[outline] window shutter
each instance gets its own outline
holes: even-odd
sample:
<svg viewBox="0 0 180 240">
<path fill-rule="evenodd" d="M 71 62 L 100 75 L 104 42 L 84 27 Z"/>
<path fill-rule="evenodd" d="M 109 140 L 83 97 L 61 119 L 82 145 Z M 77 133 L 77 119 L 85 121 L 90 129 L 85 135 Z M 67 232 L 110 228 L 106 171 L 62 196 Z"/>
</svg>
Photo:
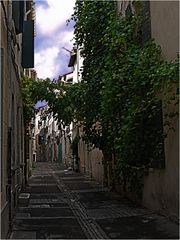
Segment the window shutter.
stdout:
<svg viewBox="0 0 180 240">
<path fill-rule="evenodd" d="M 151 37 L 151 27 L 150 12 L 150 1 L 148 0 L 146 1 L 142 1 L 142 15 L 143 19 L 142 26 L 142 43 L 144 43 L 150 39 Z"/>
<path fill-rule="evenodd" d="M 23 31 L 23 24 L 25 12 L 25 4 L 23 0 L 21 1 L 19 1 L 15 0 L 17 1 L 12 1 L 12 17 L 14 21 L 16 32 L 16 34 L 22 33 Z"/>
<path fill-rule="evenodd" d="M 33 68 L 34 66 L 34 22 L 33 20 L 29 20 L 24 22 L 23 32 L 22 43 L 22 67 L 25 68 Z"/>
<path fill-rule="evenodd" d="M 161 144 L 159 147 L 159 149 L 158 154 L 151 164 L 151 167 L 155 168 L 159 168 L 160 169 L 165 168 L 165 153 L 164 142 L 163 131 L 164 133 L 163 124 L 163 116 L 162 105 L 162 101 L 161 99 L 157 105 L 157 109 L 158 109 L 156 116 L 154 118 L 154 122 L 152 123 L 157 132 L 159 132 L 159 140 Z"/>
</svg>

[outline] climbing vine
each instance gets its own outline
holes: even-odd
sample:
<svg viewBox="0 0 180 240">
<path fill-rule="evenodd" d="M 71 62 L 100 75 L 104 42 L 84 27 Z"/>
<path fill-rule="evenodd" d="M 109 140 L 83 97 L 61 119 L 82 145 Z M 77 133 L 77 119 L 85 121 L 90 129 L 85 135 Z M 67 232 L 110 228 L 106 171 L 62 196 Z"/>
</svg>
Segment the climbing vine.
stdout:
<svg viewBox="0 0 180 240">
<path fill-rule="evenodd" d="M 34 105 L 35 103 L 32 97 L 30 89 L 31 89 L 32 83 L 33 80 L 25 76 L 23 76 L 21 80 L 21 88 L 23 104 L 23 110 L 24 122 L 26 126 L 30 121 L 31 119 L 34 115 Z"/>
<path fill-rule="evenodd" d="M 47 100 L 51 110 L 58 119 L 65 124 L 69 124 L 74 119 L 82 123 L 84 131 L 84 140 L 103 150 L 105 171 L 105 178 L 106 176 L 107 168 L 112 165 L 112 155 L 114 156 L 115 162 L 115 168 L 112 173 L 112 180 L 122 185 L 126 192 L 127 188 L 136 192 L 142 189 L 142 178 L 146 168 L 153 167 L 164 167 L 163 154 L 164 153 L 163 144 L 164 140 L 162 108 L 169 103 L 177 104 L 177 96 L 176 92 L 172 94 L 172 89 L 177 85 L 178 79 L 178 59 L 173 62 L 164 61 L 161 56 L 161 50 L 152 39 L 142 44 L 142 8 L 140 2 L 134 2 L 135 13 L 128 13 L 125 17 L 117 13 L 116 1 L 76 1 L 73 17 L 75 24 L 75 40 L 83 58 L 82 82 L 69 86 L 65 86 L 49 81 L 36 81 L 31 87 L 32 96 L 34 100 Z M 176 113 L 167 114 L 169 124 L 170 120 Z"/>
<path fill-rule="evenodd" d="M 142 179 L 144 169 L 151 166 L 159 167 L 163 167 L 163 146 L 164 138 L 162 126 L 162 103 L 161 99 L 162 91 L 166 89 L 166 100 L 171 91 L 172 85 L 178 81 L 178 61 L 172 62 L 165 62 L 161 56 L 161 50 L 151 38 L 147 43 L 142 43 L 142 32 L 141 32 L 143 20 L 142 15 L 142 7 L 140 2 L 134 2 L 135 14 L 129 13 L 124 17 L 117 13 L 116 5 L 114 1 L 77 1 L 75 9 L 74 18 L 76 23 L 75 28 L 75 36 L 76 42 L 81 51 L 83 59 L 84 57 L 82 79 L 85 86 L 84 100 L 85 104 L 83 105 L 85 133 L 88 140 L 103 150 L 104 155 L 108 155 L 115 154 L 116 160 L 116 178 L 127 185 L 127 181 L 131 188 Z M 177 98 L 174 94 L 173 98 Z"/>
</svg>

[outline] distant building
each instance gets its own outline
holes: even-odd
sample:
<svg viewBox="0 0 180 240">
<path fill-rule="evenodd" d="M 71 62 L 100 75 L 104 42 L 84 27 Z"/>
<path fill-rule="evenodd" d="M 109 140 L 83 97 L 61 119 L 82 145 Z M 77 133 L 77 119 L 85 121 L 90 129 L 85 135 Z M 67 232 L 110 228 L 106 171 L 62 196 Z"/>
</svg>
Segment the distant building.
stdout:
<svg viewBox="0 0 180 240">
<path fill-rule="evenodd" d="M 34 163 L 36 159 L 35 144 L 35 115 L 33 116 L 28 126 L 26 126 L 26 135 L 28 135 L 28 138 L 26 138 L 26 156 L 25 158 L 27 167 L 26 168 L 26 178 L 28 179 L 32 172 L 33 163 Z M 28 69 L 24 69 L 24 75 L 33 81 L 37 80 L 37 73 L 35 69 L 30 68 Z"/>
<path fill-rule="evenodd" d="M 61 131 L 59 130 L 59 126 L 57 120 L 53 117 L 53 113 L 48 111 L 49 107 L 47 104 L 46 106 L 39 108 L 36 113 L 35 118 L 35 134 L 34 132 L 35 143 L 34 154 L 35 154 L 34 158 L 36 162 L 42 162 L 46 161 L 53 162 L 57 162 L 62 163 L 62 144 L 60 140 L 60 135 Z"/>
<path fill-rule="evenodd" d="M 37 80 L 37 73 L 35 69 L 30 68 L 28 69 L 24 69 L 24 75 L 28 77 L 29 78 L 34 79 L 32 80 Z"/>
<path fill-rule="evenodd" d="M 177 219 L 179 215 L 179 207 L 178 203 L 179 199 L 179 130 L 179 116 L 177 116 L 172 119 L 172 127 L 176 130 L 170 132 L 164 143 L 164 152 L 165 158 L 159 159 L 154 163 L 153 167 L 149 169 L 149 173 L 144 178 L 144 183 L 142 204 L 150 209 L 161 212 Z M 162 57 L 166 60 L 174 60 L 179 52 L 179 15 L 178 11 L 179 7 L 179 1 L 140 1 L 142 5 L 142 15 L 143 19 L 140 40 L 142 45 L 146 43 L 149 39 L 153 38 L 157 44 L 162 48 Z M 104 174 L 102 162 L 103 157 L 102 152 L 98 149 L 90 149 L 88 145 L 82 140 L 83 130 L 81 126 L 74 121 L 71 129 L 72 135 L 72 143 L 73 149 L 72 154 L 76 156 L 76 162 L 78 162 L 78 169 L 82 172 L 91 176 L 98 181 L 102 183 Z M 72 68 L 73 74 L 73 84 L 81 81 L 81 68 L 83 68 L 83 60 L 80 56 L 80 51 L 76 47 L 71 53 L 71 54 L 68 66 Z M 122 18 L 129 14 L 136 14 L 136 11 L 133 0 L 124 0 L 120 1 L 117 1 L 117 10 L 120 14 Z M 168 108 L 163 109 L 163 114 L 174 112 L 179 112 L 178 105 L 169 105 Z M 162 125 L 164 120 L 162 116 L 159 116 L 159 127 L 166 132 L 167 128 Z M 107 166 L 106 172 L 108 172 L 108 183 L 110 182 L 112 169 L 114 165 L 110 166 Z M 178 92 L 178 86 L 174 83 L 174 93 Z M 133 198 L 130 192 L 128 197 Z M 164 100 L 162 97 L 162 105 L 164 104 Z"/>
<path fill-rule="evenodd" d="M 71 130 L 72 134 L 72 145 L 73 165 L 72 165 L 74 169 L 79 171 L 88 175 L 97 181 L 101 183 L 103 183 L 104 172 L 103 167 L 102 161 L 103 157 L 102 152 L 100 149 L 96 148 L 92 148 L 82 140 L 83 132 L 83 128 L 80 124 L 75 121 L 71 124 L 72 126 Z M 73 71 L 73 84 L 80 82 L 81 82 L 82 78 L 83 60 L 83 59 L 80 54 L 80 52 L 78 48 L 74 48 L 71 54 L 69 62 L 68 67 L 71 67 Z"/>
<path fill-rule="evenodd" d="M 72 84 L 73 82 L 73 72 L 68 72 L 68 73 L 61 75 L 63 76 L 60 75 L 58 79 L 58 83 L 59 82 L 66 84 Z"/>
<path fill-rule="evenodd" d="M 68 67 L 71 67 L 73 74 L 73 84 L 76 83 L 80 82 L 82 79 L 81 70 L 82 72 L 83 63 L 83 59 L 80 55 L 80 53 L 79 49 L 75 47 L 72 51 L 70 57 L 68 65 Z"/>
<path fill-rule="evenodd" d="M 59 124 L 60 134 L 60 141 L 59 150 L 59 154 L 61 154 L 62 162 L 66 167 L 73 167 L 72 152 L 71 144 L 72 142 L 72 133 L 73 123 L 72 123 L 68 126 L 63 126 L 63 124 Z M 72 71 L 67 73 L 66 73 L 61 76 L 59 76 L 58 82 L 60 82 L 66 85 L 68 85 L 73 84 L 74 76 L 74 72 Z"/>
<path fill-rule="evenodd" d="M 35 119 L 35 141 L 36 145 L 35 150 L 35 160 L 36 162 L 40 162 L 47 161 L 46 150 L 45 146 L 46 142 L 46 132 L 47 134 L 46 125 L 46 121 L 48 113 L 47 114 L 48 108 L 47 104 L 46 106 L 40 108 L 36 110 Z"/>
</svg>

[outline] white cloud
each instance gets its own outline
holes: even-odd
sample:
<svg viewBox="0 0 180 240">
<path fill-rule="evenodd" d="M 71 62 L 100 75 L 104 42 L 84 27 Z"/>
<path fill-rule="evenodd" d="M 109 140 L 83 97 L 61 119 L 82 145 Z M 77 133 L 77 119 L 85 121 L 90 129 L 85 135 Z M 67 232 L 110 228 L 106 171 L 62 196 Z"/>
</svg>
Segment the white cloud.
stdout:
<svg viewBox="0 0 180 240">
<path fill-rule="evenodd" d="M 59 75 L 60 73 L 60 69 L 65 65 L 65 61 L 68 66 L 69 55 L 66 51 L 62 49 L 62 47 L 66 47 L 67 49 L 71 50 L 72 46 L 72 42 L 69 41 L 73 38 L 73 31 L 67 31 L 65 32 L 60 32 L 57 36 L 53 36 L 50 40 L 52 47 L 46 47 L 46 43 L 43 44 L 41 49 L 37 50 L 39 51 L 35 53 L 35 68 L 37 72 L 39 78 L 44 78 L 42 79 L 49 77 L 49 78 L 53 78 Z M 58 58 L 59 54 L 62 57 Z M 67 56 L 65 60 L 64 56 Z"/>
<path fill-rule="evenodd" d="M 54 73 L 55 75 L 57 71 L 56 69 L 57 69 L 55 61 L 56 57 L 57 58 L 59 51 L 60 50 L 56 47 L 51 47 L 53 48 L 48 48 L 41 51 L 37 53 L 35 53 L 35 64 L 37 73 L 39 78 L 43 78 L 43 79 L 48 77 L 50 78 L 54 77 Z"/>
<path fill-rule="evenodd" d="M 73 39 L 73 34 L 74 30 L 71 31 L 67 31 L 61 32 L 56 36 L 58 41 L 62 44 L 68 44 L 68 42 L 71 46 L 74 41 L 72 41 Z"/>
<path fill-rule="evenodd" d="M 48 8 L 45 8 L 41 5 L 37 6 L 36 9 L 36 23 L 38 32 L 43 35 L 49 35 L 49 36 L 61 26 L 61 25 L 66 23 L 66 20 L 70 18 L 73 12 L 73 8 L 75 4 L 75 0 L 65 0 L 67 1 L 59 0 L 46 0 L 49 6 Z"/>
<path fill-rule="evenodd" d="M 37 37 L 38 37 L 37 41 L 38 49 L 35 49 L 35 68 L 37 72 L 39 78 L 43 78 L 43 79 L 48 77 L 52 79 L 52 78 L 56 77 L 63 72 L 65 68 L 67 68 L 68 63 L 69 59 L 69 55 L 66 51 L 61 48 L 64 47 L 71 50 L 73 44 L 72 40 L 73 36 L 73 29 L 65 26 L 66 20 L 70 18 L 73 12 L 73 8 L 75 4 L 75 0 L 65 0 L 67 1 L 59 0 L 45 0 L 50 7 L 40 4 L 36 4 L 36 19 Z"/>
</svg>

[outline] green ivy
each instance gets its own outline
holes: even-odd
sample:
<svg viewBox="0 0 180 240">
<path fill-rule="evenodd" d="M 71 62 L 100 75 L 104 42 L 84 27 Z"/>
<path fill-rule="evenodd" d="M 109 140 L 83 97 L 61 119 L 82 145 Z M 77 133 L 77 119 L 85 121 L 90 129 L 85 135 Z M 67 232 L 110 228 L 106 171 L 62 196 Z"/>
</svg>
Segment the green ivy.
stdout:
<svg viewBox="0 0 180 240">
<path fill-rule="evenodd" d="M 34 101 L 41 100 L 47 100 L 51 110 L 60 122 L 65 125 L 74 120 L 78 121 L 83 124 L 84 134 L 83 140 L 101 149 L 104 155 L 105 177 L 107 172 L 107 166 L 110 166 L 112 154 L 114 155 L 116 167 L 115 171 L 112 175 L 112 181 L 117 182 L 123 186 L 125 190 L 129 189 L 134 191 L 140 195 L 143 184 L 142 180 L 145 170 L 153 165 L 158 166 L 157 162 L 162 162 L 164 149 L 163 148 L 164 136 L 161 119 L 162 103 L 162 97 L 164 106 L 170 103 L 177 104 L 177 94 L 172 94 L 172 90 L 178 81 L 178 59 L 173 62 L 164 61 L 161 56 L 161 48 L 151 39 L 143 45 L 141 39 L 141 26 L 143 19 L 141 16 L 141 2 L 135 2 L 135 7 L 137 14 L 133 16 L 129 15 L 123 18 L 117 12 L 115 1 L 77 1 L 74 10 L 74 14 L 72 18 L 75 22 L 75 40 L 83 58 L 82 82 L 70 86 L 66 86 L 61 83 L 56 83 L 49 80 L 41 81 L 35 81 L 31 87 L 31 91 Z M 176 113 L 174 112 L 166 115 L 168 125 Z M 54 92 L 55 88 L 59 90 L 58 95 Z"/>
<path fill-rule="evenodd" d="M 23 103 L 23 113 L 24 121 L 25 125 L 28 125 L 31 119 L 34 115 L 34 103 L 35 103 L 32 97 L 31 91 L 30 91 L 33 84 L 33 79 L 31 79 L 25 76 L 23 76 L 21 80 L 21 88 Z"/>
<path fill-rule="evenodd" d="M 148 41 L 146 44 L 142 44 L 140 31 L 142 22 L 141 11 L 142 9 L 140 1 L 135 3 L 135 9 L 138 9 L 138 14 L 122 18 L 117 12 L 115 1 L 77 1 L 75 9 L 74 18 L 76 23 L 75 28 L 75 36 L 76 42 L 81 51 L 83 59 L 84 57 L 82 79 L 85 86 L 84 99 L 85 104 L 81 107 L 84 114 L 84 122 L 86 138 L 97 147 L 103 150 L 104 154 L 108 155 L 115 154 L 116 160 L 116 180 L 122 182 L 130 182 L 130 188 L 138 183 L 142 183 L 142 178 L 144 169 L 152 166 L 155 161 L 159 161 L 163 156 L 163 145 L 164 137 L 161 125 L 161 95 L 162 89 L 166 89 L 166 103 L 170 94 L 173 83 L 178 81 L 178 61 L 172 62 L 167 62 L 162 59 L 160 47 L 155 44 L 153 40 Z M 135 189 L 139 189 L 136 185 Z"/>
</svg>

